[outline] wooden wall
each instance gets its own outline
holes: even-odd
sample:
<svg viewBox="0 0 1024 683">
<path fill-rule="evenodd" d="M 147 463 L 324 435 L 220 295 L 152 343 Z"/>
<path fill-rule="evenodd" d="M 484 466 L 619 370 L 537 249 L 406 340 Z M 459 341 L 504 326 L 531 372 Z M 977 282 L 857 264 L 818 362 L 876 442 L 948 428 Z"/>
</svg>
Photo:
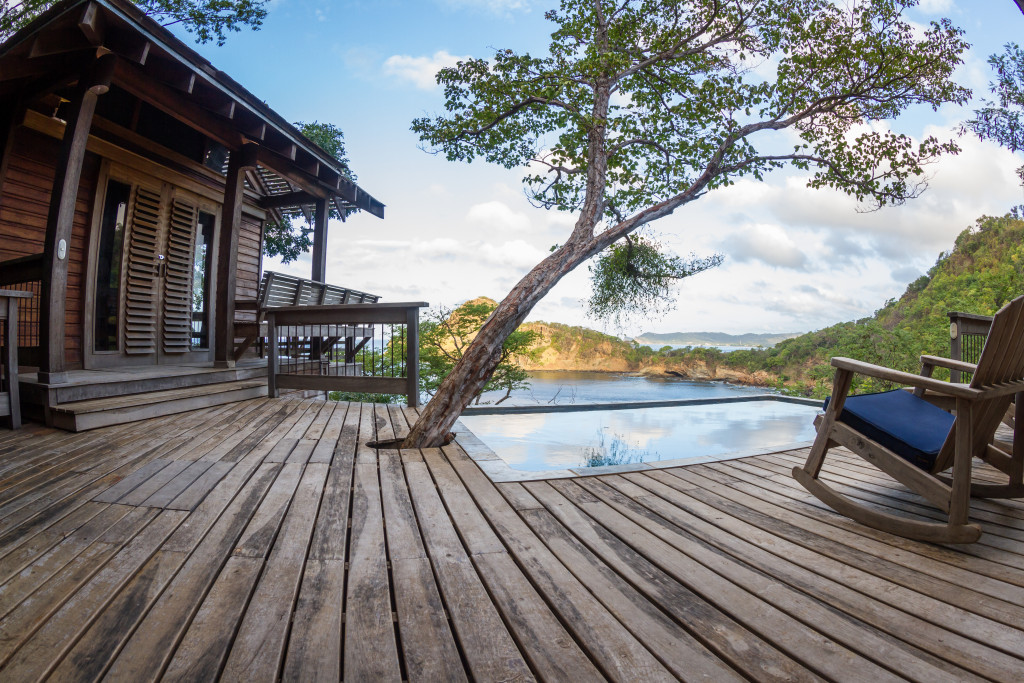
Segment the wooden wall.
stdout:
<svg viewBox="0 0 1024 683">
<path fill-rule="evenodd" d="M 56 158 L 59 152 L 59 140 L 22 126 L 17 128 L 12 141 L 0 192 L 0 261 L 42 253 Z M 69 280 L 67 296 L 65 338 L 66 361 L 68 369 L 83 368 L 83 329 L 86 262 L 96 184 L 100 173 L 101 157 L 91 152 L 86 155 L 77 201 L 72 238 L 69 248 Z M 236 298 L 256 299 L 261 271 L 262 220 L 244 211 L 237 256 Z"/>
<path fill-rule="evenodd" d="M 236 299 L 245 299 L 254 300 L 258 298 L 259 281 L 261 276 L 261 245 L 262 221 L 243 212 L 241 230 L 239 235 L 236 276 Z M 247 311 L 236 311 L 236 319 L 241 320 L 250 319 L 255 320 L 255 313 Z"/>
<path fill-rule="evenodd" d="M 24 127 L 18 127 L 13 139 L 0 194 L 0 261 L 42 253 L 51 191 L 59 147 L 57 140 Z M 95 155 L 87 152 L 80 184 L 69 251 L 69 268 L 66 311 L 65 342 L 66 361 L 69 369 L 82 368 L 82 311 L 84 292 L 83 278 L 91 211 L 101 159 Z"/>
</svg>

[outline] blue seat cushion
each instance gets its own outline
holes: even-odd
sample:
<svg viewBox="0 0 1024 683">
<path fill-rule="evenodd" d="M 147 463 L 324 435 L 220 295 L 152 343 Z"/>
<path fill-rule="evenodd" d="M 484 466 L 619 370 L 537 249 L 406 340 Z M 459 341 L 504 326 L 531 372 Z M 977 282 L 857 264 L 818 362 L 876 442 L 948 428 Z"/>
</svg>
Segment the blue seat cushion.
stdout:
<svg viewBox="0 0 1024 683">
<path fill-rule="evenodd" d="M 882 445 L 922 469 L 931 470 L 935 463 L 938 453 L 951 429 L 955 418 L 949 413 L 907 391 L 895 390 L 887 392 L 849 396 L 838 419 L 866 437 Z M 828 407 L 829 399 L 825 399 L 824 408 Z"/>
</svg>

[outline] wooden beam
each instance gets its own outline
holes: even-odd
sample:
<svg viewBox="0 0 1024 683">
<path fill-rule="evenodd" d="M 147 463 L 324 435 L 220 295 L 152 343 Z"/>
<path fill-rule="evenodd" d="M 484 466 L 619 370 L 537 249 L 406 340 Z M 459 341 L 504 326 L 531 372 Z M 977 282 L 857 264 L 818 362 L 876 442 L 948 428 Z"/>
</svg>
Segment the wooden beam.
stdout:
<svg viewBox="0 0 1024 683">
<path fill-rule="evenodd" d="M 217 256 L 216 319 L 214 345 L 215 367 L 233 367 L 235 362 L 233 356 L 234 334 L 234 317 L 238 242 L 244 198 L 244 180 L 246 170 L 257 165 L 257 144 L 248 143 L 231 151 L 226 179 Z"/>
<path fill-rule="evenodd" d="M 212 89 L 207 87 L 200 81 L 196 86 L 192 94 L 192 100 L 201 107 L 216 115 L 230 120 L 234 118 L 236 113 L 236 101 L 218 90 Z"/>
<path fill-rule="evenodd" d="M 233 150 L 241 148 L 243 144 L 243 136 L 228 123 L 199 106 L 181 93 L 151 79 L 146 70 L 120 60 L 115 71 L 115 80 L 117 84 L 140 99 L 149 103 L 185 124 L 197 129 Z"/>
<path fill-rule="evenodd" d="M 192 94 L 196 80 L 196 73 L 186 66 L 176 62 L 163 59 L 153 59 L 148 62 L 145 72 L 157 80 L 185 94 Z"/>
<path fill-rule="evenodd" d="M 94 45 L 98 45 L 102 44 L 105 31 L 105 21 L 98 4 L 91 2 L 86 5 L 78 22 L 78 28 L 90 44 Z"/>
<path fill-rule="evenodd" d="M 235 125 L 248 137 L 254 140 L 262 141 L 266 137 L 267 129 L 267 124 L 258 116 L 249 110 L 244 108 L 236 112 L 234 121 Z"/>
<path fill-rule="evenodd" d="M 28 54 L 28 58 L 32 59 L 86 49 L 93 46 L 77 25 L 43 31 L 35 36 Z"/>
<path fill-rule="evenodd" d="M 312 272 L 311 279 L 318 282 L 326 282 L 326 256 L 329 209 L 328 198 L 317 198 L 315 209 L 312 254 Z"/>
<path fill-rule="evenodd" d="M 324 188 L 317 178 L 295 168 L 293 161 L 281 155 L 266 147 L 260 146 L 258 152 L 259 164 L 269 169 L 298 186 L 307 192 L 317 197 L 327 196 L 331 192 Z"/>
<path fill-rule="evenodd" d="M 48 215 L 43 257 L 43 275 L 41 295 L 39 381 L 48 384 L 67 382 L 64 352 L 65 336 L 65 301 L 68 275 L 69 251 L 76 203 L 84 158 L 93 116 L 99 94 L 108 90 L 117 57 L 105 54 L 94 62 L 80 81 L 75 98 L 71 103 L 70 112 L 56 165 Z"/>
<path fill-rule="evenodd" d="M 289 208 L 297 206 L 313 204 L 318 201 L 318 197 L 304 191 L 297 191 L 288 193 L 275 195 L 270 195 L 263 198 L 259 201 L 259 207 L 266 209 Z"/>
<path fill-rule="evenodd" d="M 0 64 L 0 82 L 15 81 L 21 79 L 37 78 L 52 75 L 56 73 L 77 76 L 81 74 L 81 64 L 89 62 L 99 56 L 97 49 L 92 47 L 88 47 L 81 50 L 34 59 L 22 59 L 12 58 L 3 60 Z"/>
</svg>

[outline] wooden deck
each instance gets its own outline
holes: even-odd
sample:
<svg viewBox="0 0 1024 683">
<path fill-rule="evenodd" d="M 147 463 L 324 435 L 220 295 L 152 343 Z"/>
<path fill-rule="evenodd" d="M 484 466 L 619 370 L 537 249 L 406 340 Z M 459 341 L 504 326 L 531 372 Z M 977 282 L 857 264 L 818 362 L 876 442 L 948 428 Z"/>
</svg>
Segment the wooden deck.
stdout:
<svg viewBox="0 0 1024 683">
<path fill-rule="evenodd" d="M 973 517 L 986 529 L 980 544 L 963 548 L 931 546 L 864 529 L 819 506 L 788 474 L 804 452 L 779 453 L 720 463 L 602 476 L 494 485 L 458 446 L 420 451 L 376 451 L 364 445 L 371 438 L 388 439 L 408 428 L 402 409 L 311 401 L 256 399 L 240 403 L 75 435 L 34 425 L 0 436 L 0 680 L 319 680 L 378 681 L 672 680 L 1021 681 L 1024 669 L 1024 501 L 975 502 Z M 929 509 L 867 467 L 842 457 L 826 465 L 828 480 L 873 503 L 928 516 Z"/>
</svg>

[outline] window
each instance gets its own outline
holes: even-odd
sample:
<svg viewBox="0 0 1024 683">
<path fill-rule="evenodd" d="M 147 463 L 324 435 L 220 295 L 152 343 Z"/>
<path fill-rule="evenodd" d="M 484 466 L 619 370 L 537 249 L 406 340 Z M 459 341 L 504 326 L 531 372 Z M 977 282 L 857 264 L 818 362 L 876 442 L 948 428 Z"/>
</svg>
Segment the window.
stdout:
<svg viewBox="0 0 1024 683">
<path fill-rule="evenodd" d="M 94 323 L 94 345 L 96 351 L 116 351 L 118 347 L 118 317 L 121 287 L 121 270 L 127 208 L 131 189 L 129 185 L 111 180 L 108 184 L 104 202 L 100 229 Z"/>
</svg>

